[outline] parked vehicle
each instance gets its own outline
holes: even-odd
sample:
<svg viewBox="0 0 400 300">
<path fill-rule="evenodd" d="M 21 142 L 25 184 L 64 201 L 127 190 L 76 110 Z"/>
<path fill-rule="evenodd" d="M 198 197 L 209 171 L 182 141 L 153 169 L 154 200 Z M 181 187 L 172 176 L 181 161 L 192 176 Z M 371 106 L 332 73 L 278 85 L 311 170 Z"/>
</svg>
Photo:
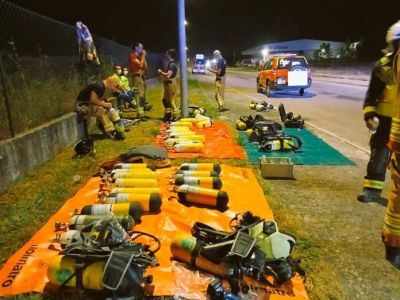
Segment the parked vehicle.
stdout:
<svg viewBox="0 0 400 300">
<path fill-rule="evenodd" d="M 290 91 L 297 90 L 302 97 L 303 97 L 305 89 L 310 87 L 312 82 L 311 75 L 311 71 L 308 66 L 308 62 L 304 56 L 292 55 L 276 55 L 267 61 L 262 68 L 257 77 L 257 92 L 264 92 L 269 98 L 272 91 Z"/>
</svg>

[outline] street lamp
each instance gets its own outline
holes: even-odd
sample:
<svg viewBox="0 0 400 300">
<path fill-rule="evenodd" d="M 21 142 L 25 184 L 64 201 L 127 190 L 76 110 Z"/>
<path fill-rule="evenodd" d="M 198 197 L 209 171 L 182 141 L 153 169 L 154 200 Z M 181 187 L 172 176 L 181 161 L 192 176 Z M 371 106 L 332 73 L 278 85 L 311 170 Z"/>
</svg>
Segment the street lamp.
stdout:
<svg viewBox="0 0 400 300">
<path fill-rule="evenodd" d="M 264 48 L 261 52 L 262 53 L 263 61 L 267 60 L 266 59 L 266 57 L 269 53 L 269 52 L 268 48 Z"/>
<path fill-rule="evenodd" d="M 183 117 L 188 117 L 188 98 L 187 75 L 187 55 L 186 50 L 187 52 L 186 41 L 186 30 L 185 26 L 187 22 L 185 16 L 185 0 L 177 0 L 178 8 L 178 22 L 179 44 L 179 52 L 180 70 L 180 74 L 181 106 L 181 113 Z"/>
</svg>

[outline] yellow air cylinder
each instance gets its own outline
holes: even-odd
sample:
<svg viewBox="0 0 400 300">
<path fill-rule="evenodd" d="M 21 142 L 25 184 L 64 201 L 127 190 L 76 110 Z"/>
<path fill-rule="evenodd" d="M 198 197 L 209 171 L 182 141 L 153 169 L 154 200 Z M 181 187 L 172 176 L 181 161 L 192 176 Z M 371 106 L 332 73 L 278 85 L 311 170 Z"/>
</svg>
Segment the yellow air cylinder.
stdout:
<svg viewBox="0 0 400 300">
<path fill-rule="evenodd" d="M 241 131 L 245 131 L 247 128 L 246 122 L 245 124 L 244 122 L 240 120 L 236 120 L 235 124 L 237 129 Z"/>
<path fill-rule="evenodd" d="M 187 132 L 171 132 L 168 136 L 168 138 L 182 138 L 187 136 L 191 136 L 198 135 L 195 132 L 191 131 L 189 133 L 189 131 Z"/>
<path fill-rule="evenodd" d="M 182 118 L 178 121 L 183 122 L 187 122 L 196 123 L 200 121 L 200 119 L 194 118 Z"/>
<path fill-rule="evenodd" d="M 185 204 L 197 204 L 206 206 L 216 208 L 221 211 L 225 211 L 228 207 L 227 205 L 229 200 L 228 194 L 224 191 L 195 186 L 191 186 L 185 184 L 180 186 L 176 190 L 178 197 L 179 201 Z"/>
<path fill-rule="evenodd" d="M 97 221 L 102 220 L 113 220 L 113 219 L 117 220 L 120 225 L 127 231 L 131 231 L 135 223 L 132 217 L 128 215 L 120 215 L 116 216 L 110 215 L 75 215 L 71 217 L 69 224 L 69 229 L 72 230 L 81 230 L 87 226 L 92 224 Z"/>
<path fill-rule="evenodd" d="M 205 141 L 205 136 L 203 135 L 199 135 L 193 134 L 195 135 L 186 135 L 174 138 L 169 138 L 163 142 L 167 146 L 172 146 L 177 143 L 180 143 L 186 141 L 191 141 L 204 143 Z"/>
<path fill-rule="evenodd" d="M 120 187 L 116 187 L 111 190 L 109 196 L 111 196 L 118 193 L 138 194 L 146 194 L 157 193 L 161 195 L 161 189 L 157 187 L 145 188 L 136 188 Z"/>
<path fill-rule="evenodd" d="M 47 272 L 47 276 L 49 280 L 52 284 L 58 285 L 62 285 L 71 275 L 75 273 L 76 269 L 76 262 L 74 258 L 61 255 L 56 255 L 49 264 Z M 88 289 L 99 290 L 103 290 L 102 280 L 104 267 L 105 267 L 105 261 L 98 261 L 89 265 L 83 269 L 82 274 L 82 284 L 83 288 Z M 78 277 L 74 276 L 66 283 L 66 286 L 71 287 L 77 287 L 76 278 Z"/>
<path fill-rule="evenodd" d="M 198 122 L 195 124 L 198 129 L 202 129 L 207 128 L 212 126 L 210 125 L 212 125 L 210 121 L 202 120 L 199 122 Z"/>
<path fill-rule="evenodd" d="M 189 235 L 179 235 L 176 239 L 172 241 L 170 248 L 171 253 L 174 259 L 190 264 L 193 260 L 192 259 L 192 253 L 196 247 L 197 239 Z M 216 264 L 203 257 L 200 252 L 194 260 L 194 263 L 196 267 L 217 276 L 226 278 L 234 275 L 234 269 L 230 263 L 224 260 L 221 264 Z"/>
<path fill-rule="evenodd" d="M 107 202 L 111 204 L 116 203 L 134 203 L 140 205 L 143 212 L 147 212 L 156 213 L 160 212 L 162 202 L 160 194 L 156 193 L 146 194 L 133 194 L 119 193 L 112 197 L 108 197 Z"/>
<path fill-rule="evenodd" d="M 192 122 L 182 122 L 179 121 L 175 122 L 171 122 L 169 127 L 171 128 L 176 127 L 186 127 L 190 128 L 192 126 Z"/>
<path fill-rule="evenodd" d="M 245 132 L 247 137 L 248 137 L 253 133 L 253 129 L 249 128 L 251 129 L 247 129 Z"/>
<path fill-rule="evenodd" d="M 155 171 L 156 169 L 155 165 L 152 163 L 119 163 L 114 166 L 114 169 L 147 169 L 145 168 Z"/>
<path fill-rule="evenodd" d="M 174 131 L 177 132 L 193 132 L 190 128 L 186 127 L 174 127 L 166 130 L 167 133 L 174 132 Z"/>
<path fill-rule="evenodd" d="M 123 178 L 119 178 L 115 180 L 115 186 L 118 187 L 122 187 L 141 188 L 145 188 L 158 187 L 158 181 L 154 179 L 133 179 Z"/>
<path fill-rule="evenodd" d="M 175 144 L 172 148 L 173 151 L 177 153 L 199 153 L 204 152 L 204 143 L 192 142 L 190 143 L 183 143 Z"/>
<path fill-rule="evenodd" d="M 184 163 L 180 166 L 180 170 L 185 171 L 185 170 L 192 171 L 214 171 L 218 174 L 222 173 L 221 172 L 221 168 L 219 164 L 209 163 Z"/>
<path fill-rule="evenodd" d="M 132 179 L 151 179 L 158 180 L 158 178 L 157 173 L 153 172 L 146 172 L 148 171 L 142 172 L 133 171 L 129 172 L 113 172 L 112 174 L 112 178 L 116 180 L 117 179 L 123 178 Z"/>
<path fill-rule="evenodd" d="M 175 177 L 185 176 L 190 177 L 219 177 L 219 175 L 214 171 L 206 171 L 208 170 L 202 171 L 186 171 L 180 170 L 176 172 Z"/>
<path fill-rule="evenodd" d="M 178 186 L 182 185 L 187 184 L 187 185 L 204 187 L 206 188 L 219 190 L 222 186 L 222 182 L 220 178 L 218 177 L 196 177 L 182 176 L 175 179 L 175 185 L 179 185 Z"/>
<path fill-rule="evenodd" d="M 116 215 L 129 215 L 133 218 L 136 223 L 140 223 L 140 219 L 143 211 L 142 206 L 138 203 L 118 203 L 114 204 L 98 204 L 88 205 L 84 206 L 81 210 L 81 214 L 86 215 L 107 215 L 111 214 Z"/>
</svg>

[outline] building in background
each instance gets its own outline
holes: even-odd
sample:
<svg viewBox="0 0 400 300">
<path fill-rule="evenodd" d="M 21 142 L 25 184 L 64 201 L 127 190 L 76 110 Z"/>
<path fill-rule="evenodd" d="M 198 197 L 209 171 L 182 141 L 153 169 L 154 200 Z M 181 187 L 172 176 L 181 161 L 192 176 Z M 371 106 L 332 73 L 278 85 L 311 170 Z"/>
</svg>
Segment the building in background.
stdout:
<svg viewBox="0 0 400 300">
<path fill-rule="evenodd" d="M 316 50 L 320 50 L 323 43 L 330 45 L 331 57 L 334 58 L 339 58 L 341 52 L 341 48 L 346 44 L 342 42 L 328 41 L 324 40 L 302 39 L 299 40 L 294 40 L 274 43 L 270 43 L 264 44 L 242 51 L 241 53 L 243 56 L 263 59 L 267 55 L 278 53 L 295 53 L 300 55 L 304 55 L 308 59 L 313 59 Z"/>
</svg>

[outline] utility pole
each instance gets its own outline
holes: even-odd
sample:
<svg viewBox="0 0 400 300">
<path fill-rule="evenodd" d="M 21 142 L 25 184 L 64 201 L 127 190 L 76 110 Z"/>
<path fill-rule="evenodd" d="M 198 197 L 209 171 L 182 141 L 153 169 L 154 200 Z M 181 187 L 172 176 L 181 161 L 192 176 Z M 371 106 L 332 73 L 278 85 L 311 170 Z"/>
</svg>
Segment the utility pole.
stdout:
<svg viewBox="0 0 400 300">
<path fill-rule="evenodd" d="M 188 97 L 187 74 L 187 66 L 186 43 L 186 39 L 185 16 L 185 0 L 178 0 L 178 21 L 179 43 L 179 53 L 180 75 L 180 79 L 181 101 L 181 113 L 182 117 L 188 117 Z"/>
</svg>

